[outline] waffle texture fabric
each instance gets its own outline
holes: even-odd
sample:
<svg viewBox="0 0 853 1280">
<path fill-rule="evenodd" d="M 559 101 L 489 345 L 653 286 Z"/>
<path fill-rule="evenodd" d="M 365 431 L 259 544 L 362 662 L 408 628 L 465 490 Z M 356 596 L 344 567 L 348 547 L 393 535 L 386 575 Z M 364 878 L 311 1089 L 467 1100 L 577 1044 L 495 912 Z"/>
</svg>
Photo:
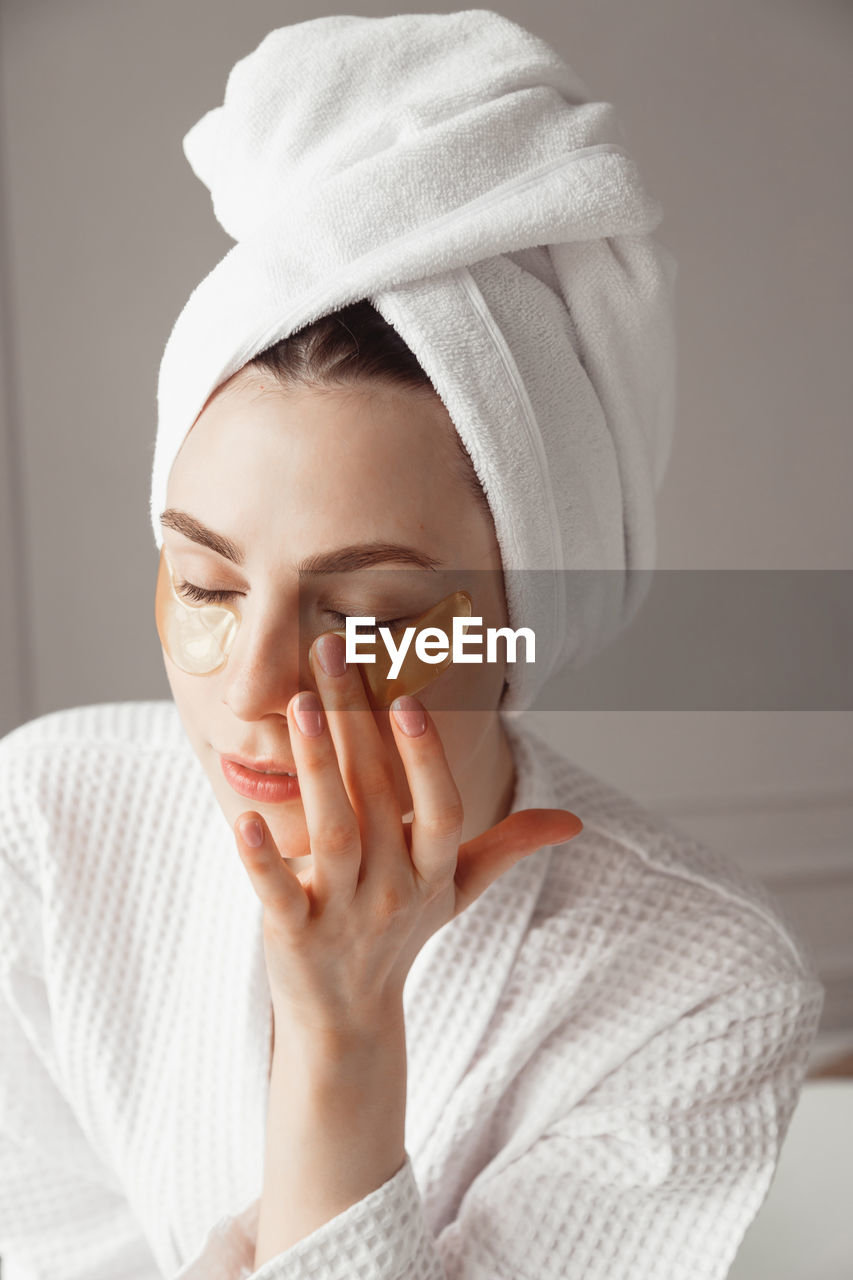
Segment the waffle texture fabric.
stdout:
<svg viewBox="0 0 853 1280">
<path fill-rule="evenodd" d="M 530 709 L 551 674 L 586 661 L 632 621 L 650 587 L 656 557 L 655 504 L 674 436 L 676 380 L 675 293 L 677 262 L 653 234 L 663 215 L 626 148 L 626 133 L 613 104 L 596 100 L 575 71 L 547 43 L 494 10 L 468 9 L 440 14 L 329 15 L 275 29 L 229 71 L 223 102 L 204 113 L 182 140 L 189 166 L 210 193 L 215 217 L 235 243 L 193 291 L 173 326 L 159 367 L 157 433 L 152 464 L 150 514 L 158 550 L 169 473 L 183 441 L 212 392 L 263 349 L 347 304 L 367 297 L 414 352 L 465 445 L 493 515 L 502 562 L 511 628 L 530 627 L 536 635 L 536 663 L 510 663 L 502 709 Z"/>
<path fill-rule="evenodd" d="M 737 868 L 560 755 L 519 718 L 506 722 L 518 770 L 514 808 L 567 806 L 586 823 L 580 837 L 522 860 L 428 942 L 416 958 L 404 991 L 408 1060 L 406 1162 L 386 1183 L 253 1272 L 254 1243 L 263 1168 L 271 1025 L 259 903 L 237 854 L 232 834 L 170 701 L 105 703 L 55 712 L 23 724 L 0 741 L 0 1246 L 4 1280 L 555 1280 L 722 1280 L 768 1190 L 808 1063 L 825 995 L 809 957 L 767 891 Z"/>
</svg>

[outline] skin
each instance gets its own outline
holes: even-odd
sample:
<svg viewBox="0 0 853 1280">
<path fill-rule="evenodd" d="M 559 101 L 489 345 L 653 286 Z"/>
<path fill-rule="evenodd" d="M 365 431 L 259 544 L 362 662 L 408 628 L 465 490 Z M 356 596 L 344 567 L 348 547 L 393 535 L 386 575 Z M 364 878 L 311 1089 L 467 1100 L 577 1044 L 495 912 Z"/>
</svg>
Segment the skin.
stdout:
<svg viewBox="0 0 853 1280">
<path fill-rule="evenodd" d="M 409 737 L 389 709 L 372 709 L 357 664 L 330 676 L 318 661 L 317 637 L 341 626 L 327 611 L 382 615 L 370 569 L 300 586 L 295 566 L 305 556 L 375 539 L 413 545 L 452 571 L 439 589 L 427 570 L 409 568 L 401 587 L 400 616 L 415 616 L 457 587 L 469 589 L 484 627 L 508 625 L 500 556 L 492 519 L 481 510 L 452 463 L 453 425 L 438 397 L 373 383 L 343 390 L 283 389 L 261 372 L 247 368 L 212 396 L 183 443 L 168 480 L 167 505 L 187 512 L 246 550 L 243 569 L 169 528 L 163 538 L 177 575 L 201 587 L 235 591 L 242 622 L 227 663 L 203 678 L 185 673 L 163 656 L 182 724 L 235 834 L 237 849 L 264 910 L 264 945 L 276 1031 L 270 1079 L 265 1172 L 254 1266 L 288 1247 L 393 1176 L 405 1160 L 406 1057 L 402 994 L 406 975 L 424 943 L 520 859 L 539 848 L 574 838 L 583 824 L 564 810 L 527 810 L 510 815 L 516 779 L 511 748 L 497 711 L 505 674 L 504 664 L 451 665 L 407 707 L 426 709 L 423 732 Z M 253 805 L 230 788 L 221 771 L 218 751 L 258 758 L 268 755 L 296 763 L 301 795 L 288 803 Z M 319 736 L 305 736 L 296 717 L 306 690 L 322 712 Z M 245 819 L 257 819 L 262 843 L 252 848 L 243 835 Z M 297 603 L 307 613 L 308 627 L 297 628 Z"/>
</svg>

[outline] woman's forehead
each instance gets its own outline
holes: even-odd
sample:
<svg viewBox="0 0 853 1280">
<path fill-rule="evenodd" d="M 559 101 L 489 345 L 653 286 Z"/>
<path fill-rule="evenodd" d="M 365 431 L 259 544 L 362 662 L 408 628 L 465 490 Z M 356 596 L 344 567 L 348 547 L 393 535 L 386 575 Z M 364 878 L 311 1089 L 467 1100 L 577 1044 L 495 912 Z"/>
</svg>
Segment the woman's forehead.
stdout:
<svg viewBox="0 0 853 1280">
<path fill-rule="evenodd" d="M 437 395 L 376 382 L 342 387 L 280 386 L 271 375 L 255 369 L 236 375 L 210 398 L 185 438 L 172 470 L 194 472 L 201 464 L 207 469 L 299 468 L 301 473 L 319 472 L 330 479 L 338 467 L 344 467 L 363 485 L 371 476 L 398 484 L 405 475 L 416 488 L 428 490 L 454 474 L 449 464 L 455 460 L 459 445 L 452 421 Z"/>
</svg>

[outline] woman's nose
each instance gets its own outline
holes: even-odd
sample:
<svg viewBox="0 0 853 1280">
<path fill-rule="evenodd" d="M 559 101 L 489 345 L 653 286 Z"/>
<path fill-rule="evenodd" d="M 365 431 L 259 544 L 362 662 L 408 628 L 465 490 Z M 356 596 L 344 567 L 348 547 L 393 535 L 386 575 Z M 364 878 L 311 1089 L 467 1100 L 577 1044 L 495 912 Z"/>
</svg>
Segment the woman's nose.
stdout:
<svg viewBox="0 0 853 1280">
<path fill-rule="evenodd" d="M 285 714 L 288 703 L 292 696 L 303 688 L 315 688 L 307 658 L 312 638 L 301 633 L 297 620 L 261 625 L 248 625 L 244 618 L 225 667 L 223 700 L 238 718 L 252 720 L 274 713 Z"/>
</svg>

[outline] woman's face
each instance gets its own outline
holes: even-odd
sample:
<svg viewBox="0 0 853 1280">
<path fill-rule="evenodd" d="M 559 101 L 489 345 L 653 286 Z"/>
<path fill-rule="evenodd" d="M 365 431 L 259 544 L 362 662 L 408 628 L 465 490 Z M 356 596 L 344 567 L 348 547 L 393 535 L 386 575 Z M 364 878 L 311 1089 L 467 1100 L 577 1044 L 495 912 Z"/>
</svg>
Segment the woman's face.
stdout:
<svg viewBox="0 0 853 1280">
<path fill-rule="evenodd" d="M 262 813 L 278 846 L 296 871 L 308 863 L 310 849 L 300 796 L 276 803 L 248 799 L 234 791 L 223 771 L 220 756 L 281 761 L 295 769 L 285 708 L 301 687 L 317 689 L 306 660 L 312 640 L 323 631 L 345 629 L 341 614 L 411 620 L 457 588 L 468 590 L 483 628 L 507 626 L 500 555 L 491 517 L 479 507 L 453 464 L 454 427 L 439 397 L 373 383 L 343 390 L 283 389 L 267 374 L 248 366 L 213 394 L 186 438 L 173 465 L 167 487 L 167 511 L 182 513 L 239 549 L 241 565 L 190 537 L 191 526 L 171 515 L 163 523 L 164 546 L 177 583 L 235 593 L 228 598 L 241 618 L 227 661 L 210 675 L 187 674 L 163 652 L 167 675 L 183 726 L 231 826 L 250 808 Z M 495 711 L 504 685 L 505 663 L 451 665 L 416 696 L 431 710 L 467 814 L 471 800 L 483 807 L 483 790 L 495 785 L 492 748 L 500 723 Z M 396 559 L 299 577 L 302 562 L 364 544 L 400 544 L 437 563 L 439 572 Z M 393 766 L 401 817 L 412 811 L 412 799 L 385 708 L 373 712 Z"/>
</svg>

